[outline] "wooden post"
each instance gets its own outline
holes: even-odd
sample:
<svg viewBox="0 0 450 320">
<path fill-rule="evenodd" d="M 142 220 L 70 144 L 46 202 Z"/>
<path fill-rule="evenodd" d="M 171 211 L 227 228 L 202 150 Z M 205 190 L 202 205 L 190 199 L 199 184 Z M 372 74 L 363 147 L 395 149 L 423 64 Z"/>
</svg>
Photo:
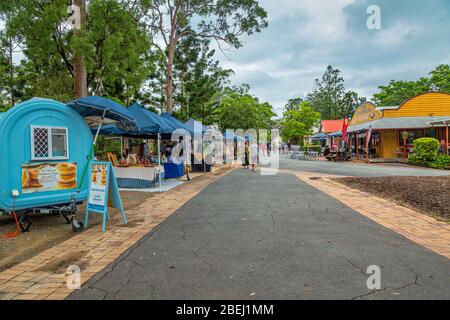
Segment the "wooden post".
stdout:
<svg viewBox="0 0 450 320">
<path fill-rule="evenodd" d="M 369 139 L 368 141 L 369 137 L 369 130 L 366 131 L 365 148 L 366 158 L 366 162 L 369 162 Z"/>
<path fill-rule="evenodd" d="M 359 143 L 358 134 L 356 131 L 355 136 L 355 143 L 356 159 L 359 160 Z"/>
<path fill-rule="evenodd" d="M 73 59 L 74 73 L 74 86 L 75 98 L 79 98 L 84 97 L 88 95 L 87 88 L 87 76 L 86 65 L 84 57 L 82 53 L 75 50 Z M 75 25 L 74 36 L 80 38 L 82 35 L 82 31 L 85 25 L 86 17 L 86 0 L 74 0 L 74 4 L 80 9 L 79 12 L 80 16 L 74 18 L 77 19 L 78 17 L 80 24 L 81 29 L 76 26 Z"/>
<path fill-rule="evenodd" d="M 404 145 L 403 148 L 404 146 L 403 151 L 403 157 L 406 161 L 407 155 L 407 144 L 406 146 L 407 142 L 407 139 L 403 138 Z"/>
<path fill-rule="evenodd" d="M 448 156 L 449 154 L 449 124 L 447 121 L 446 126 L 446 150 L 447 148 L 446 153 Z"/>
</svg>

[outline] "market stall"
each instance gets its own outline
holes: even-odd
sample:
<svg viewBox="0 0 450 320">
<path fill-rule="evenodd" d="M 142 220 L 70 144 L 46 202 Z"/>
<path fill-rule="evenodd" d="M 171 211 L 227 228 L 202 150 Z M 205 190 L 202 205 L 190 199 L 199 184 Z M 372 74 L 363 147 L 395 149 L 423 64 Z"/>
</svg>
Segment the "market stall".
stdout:
<svg viewBox="0 0 450 320">
<path fill-rule="evenodd" d="M 126 151 L 121 152 L 120 158 L 113 162 L 119 187 L 124 188 L 131 188 L 138 189 L 155 187 L 157 183 L 161 191 L 162 179 L 178 178 L 184 176 L 184 163 L 176 164 L 171 161 L 170 153 L 168 151 L 175 143 L 171 141 L 171 136 L 174 131 L 178 129 L 186 129 L 174 121 L 160 116 L 144 108 L 142 105 L 134 104 L 128 108 L 129 111 L 137 121 L 138 126 L 138 130 L 121 130 L 114 126 L 107 126 L 102 130 L 102 134 L 109 135 L 114 135 L 123 137 L 126 145 L 122 149 Z M 142 148 L 137 148 L 128 146 L 128 140 L 135 140 L 138 139 L 142 141 Z M 149 141 L 154 141 L 156 144 L 156 152 L 152 154 L 149 151 Z"/>
</svg>

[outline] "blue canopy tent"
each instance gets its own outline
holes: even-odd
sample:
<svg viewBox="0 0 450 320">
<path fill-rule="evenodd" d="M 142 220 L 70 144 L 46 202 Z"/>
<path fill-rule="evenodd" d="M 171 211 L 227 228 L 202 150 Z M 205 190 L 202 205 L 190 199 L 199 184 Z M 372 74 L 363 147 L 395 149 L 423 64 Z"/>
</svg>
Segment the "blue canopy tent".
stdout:
<svg viewBox="0 0 450 320">
<path fill-rule="evenodd" d="M 162 117 L 168 121 L 175 127 L 178 129 L 182 129 L 186 130 L 192 137 L 194 135 L 194 131 L 188 126 L 179 120 L 174 117 L 169 113 L 168 112 L 164 112 L 161 116 Z"/>
<path fill-rule="evenodd" d="M 203 134 L 209 129 L 207 126 L 196 120 L 191 118 L 185 124 L 189 129 L 192 133 L 194 133 L 196 129 L 201 128 L 201 133 Z"/>
<path fill-rule="evenodd" d="M 342 131 L 338 131 L 330 133 L 329 132 L 328 137 L 342 137 Z"/>
<path fill-rule="evenodd" d="M 167 119 L 152 112 L 146 109 L 141 105 L 136 103 L 129 107 L 130 114 L 131 113 L 137 121 L 137 123 L 140 128 L 140 134 L 150 134 L 157 135 L 158 133 L 161 135 L 171 135 L 173 131 L 180 128 Z"/>
<path fill-rule="evenodd" d="M 245 141 L 245 138 L 241 136 L 239 136 L 233 133 L 228 133 L 228 131 L 227 130 L 224 134 L 224 139 L 227 140 L 241 141 Z"/>
<path fill-rule="evenodd" d="M 161 165 L 161 151 L 160 153 L 161 137 L 164 136 L 170 136 L 172 132 L 178 129 L 178 126 L 174 123 L 165 118 L 158 115 L 144 108 L 143 106 L 136 103 L 129 107 L 130 112 L 137 120 L 140 130 L 141 134 L 145 135 L 152 134 L 157 136 L 158 160 L 158 164 L 159 186 L 161 192 L 161 182 L 162 184 L 160 167 Z"/>
<path fill-rule="evenodd" d="M 183 140 L 184 146 L 184 150 L 188 150 L 187 140 L 188 142 L 192 138 L 194 138 L 194 131 L 188 126 L 179 120 L 174 117 L 169 113 L 168 112 L 164 112 L 161 116 L 168 121 L 175 127 L 178 129 L 186 130 L 185 131 L 189 134 L 184 136 Z M 187 177 L 188 181 L 190 180 L 189 173 L 189 169 L 188 167 L 187 173 Z M 188 157 L 187 154 L 189 153 L 185 152 L 186 157 Z M 189 165 L 189 160 L 188 163 Z"/>
<path fill-rule="evenodd" d="M 92 158 L 96 142 L 101 129 L 104 124 L 116 124 L 121 128 L 131 130 L 136 130 L 138 129 L 136 121 L 126 107 L 120 104 L 108 99 L 96 96 L 86 96 L 88 97 L 81 98 L 68 103 L 66 104 L 83 117 L 90 127 L 96 126 L 97 128 L 96 134 L 92 144 L 90 152 L 87 157 L 87 161 L 84 168 L 81 180 L 78 187 L 78 192 L 80 192 L 90 161 Z"/>
<path fill-rule="evenodd" d="M 126 107 L 112 100 L 97 96 L 86 96 L 88 97 L 81 98 L 68 103 L 67 105 L 73 109 L 83 117 L 87 122 L 89 126 L 98 126 L 112 123 L 125 130 L 136 130 L 137 128 L 136 120 L 128 110 Z"/>
<path fill-rule="evenodd" d="M 322 140 L 327 138 L 329 136 L 325 133 L 319 133 L 317 134 L 316 134 L 312 136 L 311 135 L 311 140 Z"/>
</svg>

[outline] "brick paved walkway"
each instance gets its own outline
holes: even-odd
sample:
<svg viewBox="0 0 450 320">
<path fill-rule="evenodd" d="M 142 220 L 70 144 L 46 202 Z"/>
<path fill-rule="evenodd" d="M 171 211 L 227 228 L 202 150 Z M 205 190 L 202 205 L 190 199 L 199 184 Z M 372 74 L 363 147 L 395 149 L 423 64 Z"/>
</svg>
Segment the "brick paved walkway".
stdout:
<svg viewBox="0 0 450 320">
<path fill-rule="evenodd" d="M 335 198 L 347 206 L 376 222 L 435 252 L 450 259 L 450 224 L 438 221 L 434 218 L 373 195 L 351 188 L 332 180 L 329 175 L 292 171 L 285 170 L 284 172 L 293 174 L 303 181 Z"/>
<path fill-rule="evenodd" d="M 71 265 L 78 265 L 81 269 L 81 283 L 85 283 L 90 278 L 116 260 L 119 256 L 202 190 L 213 181 L 229 172 L 229 168 L 222 168 L 213 173 L 205 174 L 168 192 L 157 195 L 131 211 L 126 212 L 129 225 L 124 226 L 119 215 L 113 216 L 106 233 L 101 233 L 101 226 L 95 226 L 15 266 L 0 273 L 0 300 L 23 299 L 32 299 L 36 300 L 45 299 L 57 300 L 66 298 L 73 290 L 67 288 L 67 267 Z"/>
</svg>

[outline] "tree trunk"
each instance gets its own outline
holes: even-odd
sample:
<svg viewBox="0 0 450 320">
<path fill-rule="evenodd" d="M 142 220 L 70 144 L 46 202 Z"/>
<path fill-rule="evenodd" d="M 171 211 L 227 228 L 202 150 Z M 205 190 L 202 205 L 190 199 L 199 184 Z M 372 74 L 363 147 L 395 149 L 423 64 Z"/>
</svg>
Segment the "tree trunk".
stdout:
<svg viewBox="0 0 450 320">
<path fill-rule="evenodd" d="M 79 98 L 84 97 L 88 95 L 87 88 L 87 74 L 85 60 L 83 54 L 80 52 L 75 51 L 73 60 L 74 70 L 74 83 L 75 98 Z M 81 37 L 83 26 L 84 28 L 86 17 L 86 0 L 74 0 L 74 4 L 80 8 L 80 17 L 81 29 L 75 29 L 74 33 L 75 37 Z"/>
<path fill-rule="evenodd" d="M 11 104 L 14 108 L 15 104 L 14 83 L 14 72 L 13 53 L 13 41 L 11 35 L 9 38 L 9 51 L 10 77 L 10 88 Z"/>
<path fill-rule="evenodd" d="M 173 109 L 173 67 L 175 48 L 175 39 L 174 35 L 171 35 L 169 44 L 168 57 L 167 75 L 166 84 L 166 111 L 170 113 L 172 113 Z"/>
</svg>

